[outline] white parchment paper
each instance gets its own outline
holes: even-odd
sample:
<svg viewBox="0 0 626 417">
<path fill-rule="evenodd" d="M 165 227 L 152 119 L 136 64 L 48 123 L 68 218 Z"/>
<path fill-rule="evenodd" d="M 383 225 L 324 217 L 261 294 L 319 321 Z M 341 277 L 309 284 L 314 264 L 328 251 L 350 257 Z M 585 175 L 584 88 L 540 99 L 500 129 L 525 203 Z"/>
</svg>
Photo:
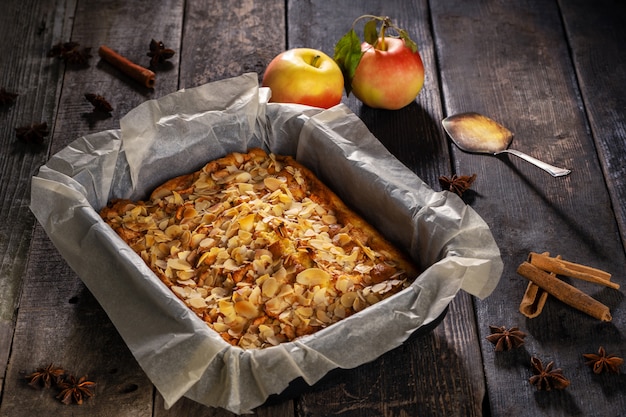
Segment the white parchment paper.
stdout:
<svg viewBox="0 0 626 417">
<path fill-rule="evenodd" d="M 454 193 L 433 191 L 383 147 L 355 114 L 342 104 L 328 110 L 296 105 L 268 103 L 270 90 L 258 87 L 257 75 L 253 73 L 184 90 L 142 104 L 122 118 L 120 128 L 79 138 L 51 158 L 32 180 L 31 209 L 57 248 L 101 304 L 137 360 L 162 395 L 168 408 L 184 395 L 207 406 L 221 407 L 236 413 L 245 413 L 262 404 L 269 395 L 282 392 L 293 379 L 300 377 L 312 385 L 333 368 L 351 368 L 370 361 L 401 344 L 416 330 L 438 318 L 460 289 L 484 299 L 496 286 L 503 268 L 498 248 L 486 223 Z M 344 200 L 396 244 L 406 249 L 424 271 L 408 289 L 317 333 L 274 347 L 258 350 L 243 350 L 226 343 L 167 289 L 136 254 L 99 218 L 98 211 L 113 197 L 144 199 L 155 186 L 174 176 L 192 172 L 209 161 L 234 151 L 245 151 L 251 147 L 260 147 L 278 154 L 290 154 L 312 170 Z"/>
</svg>

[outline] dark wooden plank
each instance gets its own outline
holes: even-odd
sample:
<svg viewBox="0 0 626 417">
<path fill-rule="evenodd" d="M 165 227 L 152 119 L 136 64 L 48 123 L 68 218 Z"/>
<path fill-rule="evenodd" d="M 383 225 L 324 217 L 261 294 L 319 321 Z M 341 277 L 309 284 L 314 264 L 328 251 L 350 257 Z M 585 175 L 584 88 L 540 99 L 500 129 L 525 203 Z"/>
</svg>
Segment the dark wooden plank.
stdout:
<svg viewBox="0 0 626 417">
<path fill-rule="evenodd" d="M 162 417 L 168 416 L 175 417 L 183 416 L 188 417 L 233 417 L 237 415 L 221 408 L 207 407 L 202 405 L 187 398 L 182 398 L 178 401 L 169 409 L 165 410 L 163 398 L 160 395 L 156 398 L 154 415 Z M 294 417 L 294 405 L 292 401 L 286 400 L 270 404 L 260 406 L 250 414 L 246 414 L 246 416 L 266 417 Z"/>
<path fill-rule="evenodd" d="M 626 247 L 626 207 L 623 203 L 626 199 L 626 166 L 623 162 L 626 151 L 626 56 L 623 52 L 623 46 L 626 41 L 626 3 L 613 0 L 607 0 L 591 3 L 583 1 L 568 0 L 559 2 L 571 48 L 579 84 L 592 133 L 595 140 L 603 170 L 612 199 L 613 206 L 621 232 L 622 242 Z"/>
<path fill-rule="evenodd" d="M 55 127 L 52 153 L 56 152 L 80 136 L 105 130 L 119 128 L 119 119 L 142 102 L 169 94 L 178 89 L 180 49 L 182 30 L 183 8 L 180 2 L 171 0 L 159 2 L 111 0 L 104 2 L 87 0 L 79 2 L 72 34 L 72 41 L 77 42 L 86 47 L 90 47 L 93 55 L 87 68 L 69 69 L 65 73 L 64 86 L 59 105 L 59 110 Z M 150 66 L 150 59 L 147 55 L 151 39 L 164 42 L 165 46 L 175 49 L 176 54 L 164 64 L 155 69 L 156 76 L 155 87 L 151 90 L 127 76 L 98 56 L 98 48 L 104 44 L 136 63 L 146 67 Z M 110 115 L 93 113 L 93 106 L 83 97 L 87 92 L 103 95 L 114 108 Z"/>
<path fill-rule="evenodd" d="M 285 49 L 285 6 L 283 1 L 241 0 L 226 3 L 207 0 L 186 1 L 184 32 L 181 51 L 180 74 L 180 88 L 190 88 L 209 82 L 240 75 L 247 72 L 258 72 L 260 82 L 263 71 L 272 58 Z M 162 398 L 159 394 L 156 401 L 155 416 L 232 416 L 233 414 L 223 409 L 206 407 L 184 397 L 167 411 Z M 294 416 L 293 402 L 287 400 L 274 405 L 261 406 L 251 415 L 279 417 Z"/>
<path fill-rule="evenodd" d="M 272 58 L 285 49 L 285 33 L 284 2 L 276 0 L 265 1 L 261 0 L 240 0 L 228 2 L 205 0 L 187 1 L 184 38 L 181 61 L 180 80 L 180 88 L 190 88 L 209 82 L 240 75 L 249 72 L 258 72 L 260 81 L 265 68 Z"/>
<path fill-rule="evenodd" d="M 119 118 L 142 101 L 172 92 L 176 88 L 178 63 L 174 59 L 172 68 L 164 74 L 157 71 L 157 84 L 154 91 L 142 88 L 103 62 L 98 62 L 97 66 L 66 73 L 66 82 L 69 86 L 61 99 L 61 108 L 55 131 L 55 152 L 80 135 L 109 128 L 116 128 Z M 108 5 L 109 14 L 103 14 L 101 9 L 86 3 L 80 4 L 73 34 L 84 38 L 74 40 L 86 45 L 93 43 L 95 50 L 102 41 L 139 64 L 146 60 L 147 44 L 140 39 L 154 37 L 176 45 L 181 44 L 180 36 L 183 12 L 174 5 L 163 4 L 160 8 L 148 7 L 150 14 L 146 12 L 146 4 L 114 2 Z M 195 18 L 189 18 L 190 28 L 195 21 L 207 34 L 209 21 L 204 21 L 201 11 L 212 10 L 218 24 L 226 23 L 229 15 L 231 28 L 239 28 L 241 18 L 248 17 L 246 13 L 256 8 L 255 16 L 263 12 L 277 23 L 270 26 L 279 38 L 284 40 L 284 30 L 279 28 L 284 14 L 282 6 L 278 9 L 268 9 L 266 3 L 254 5 L 250 2 L 242 2 L 234 15 L 230 8 L 219 9 L 210 5 L 189 2 L 190 12 Z M 192 57 L 197 61 L 203 58 L 197 53 L 200 48 L 210 58 L 203 62 L 213 62 L 217 65 L 209 69 L 229 69 L 232 73 L 222 72 L 217 78 L 239 75 L 240 71 L 247 71 L 255 69 L 260 58 L 251 59 L 248 55 L 255 46 L 255 41 L 251 39 L 247 50 L 239 49 L 245 56 L 235 57 L 230 53 L 221 60 L 215 58 L 214 49 L 207 47 L 206 37 L 197 36 L 203 31 L 189 30 L 190 41 L 187 46 L 196 52 Z M 82 96 L 87 91 L 103 94 L 116 107 L 111 118 L 93 119 L 84 116 L 91 109 Z M 139 14 L 169 15 L 172 21 L 168 26 L 164 20 L 152 21 L 152 25 L 162 25 L 167 29 L 164 34 L 158 30 L 148 33 L 151 28 L 144 28 L 140 36 L 136 33 L 131 37 L 125 28 L 132 27 Z M 281 415 L 291 415 L 289 403 L 281 406 L 268 408 L 268 410 L 287 410 Z M 252 36 L 255 32 L 240 31 L 236 33 L 226 31 L 235 35 L 234 41 L 240 41 L 242 34 L 248 33 Z M 284 43 L 274 43 L 277 50 L 268 55 L 267 62 L 282 48 Z M 268 21 L 253 20 L 249 23 L 264 28 Z M 243 67 L 233 68 L 226 65 L 232 61 L 243 63 Z M 116 32 L 106 28 L 116 25 L 120 28 Z M 199 405 L 199 413 L 205 413 L 207 409 Z M 268 415 L 266 411 L 260 410 L 258 415 Z M 107 37 L 102 40 L 101 33 L 107 33 Z M 137 405 L 141 405 L 145 399 L 139 399 Z M 209 77 L 201 82 L 217 79 Z M 20 338 L 16 338 L 16 343 L 19 347 Z M 129 407 L 128 412 L 133 414 L 133 409 Z M 219 414 L 224 410 L 213 410 Z M 263 40 L 267 41 L 268 37 L 264 35 Z M 272 45 L 264 50 L 271 50 Z"/>
<path fill-rule="evenodd" d="M 49 138 L 40 146 L 31 148 L 17 143 L 14 128 L 35 123 L 47 122 L 51 128 L 60 92 L 62 71 L 50 64 L 50 60 L 45 55 L 54 38 L 70 35 L 70 20 L 74 10 L 74 2 L 52 1 L 4 1 L 0 18 L 0 37 L 4 40 L 0 45 L 0 88 L 19 94 L 13 106 L 0 107 L 0 188 L 0 277 L 0 369 L 4 369 L 9 357 L 13 332 L 31 236 L 35 219 L 27 208 L 30 200 L 30 177 L 46 159 Z M 3 388 L 4 376 L 4 371 L 0 375 L 0 393 Z"/>
<path fill-rule="evenodd" d="M 26 274 L 28 278 L 21 301 L 6 384 L 0 415 L 22 416 L 46 415 L 50 408 L 55 408 L 55 415 L 128 416 L 152 416 L 154 388 L 133 358 L 104 312 L 48 241 L 40 227 L 36 227 Z M 48 36 L 46 45 L 38 49 L 37 54 L 44 57 L 53 44 L 72 40 L 92 49 L 92 57 L 87 68 L 66 68 L 62 62 L 46 58 L 46 71 L 63 73 L 63 89 L 60 96 L 44 88 L 40 93 L 60 106 L 55 119 L 51 121 L 52 140 L 51 151 L 56 152 L 81 135 L 118 127 L 119 118 L 129 110 L 147 99 L 167 94 L 176 90 L 178 81 L 178 60 L 176 55 L 170 68 L 157 73 L 157 83 L 153 91 L 139 86 L 99 59 L 96 52 L 99 45 L 106 44 L 138 63 L 148 65 L 147 53 L 151 37 L 179 46 L 182 32 L 183 8 L 179 2 L 113 1 L 104 2 L 82 1 L 72 11 L 72 25 L 66 32 L 56 31 L 54 37 Z M 55 361 L 78 373 L 90 373 L 97 381 L 96 397 L 83 407 L 65 407 L 47 393 L 33 393 L 20 377 L 20 372 Z M 110 118 L 91 119 L 85 115 L 93 108 L 83 97 L 88 91 L 104 95 L 115 108 Z M 65 5 L 58 5 L 49 12 L 60 14 L 54 19 L 61 19 Z M 22 178 L 30 180 L 31 173 L 21 172 Z"/>
<path fill-rule="evenodd" d="M 364 14 L 371 14 L 379 16 L 390 16 L 398 26 L 405 28 L 416 42 L 425 67 L 425 84 L 415 103 L 396 111 L 373 109 L 363 105 L 352 95 L 343 98 L 343 102 L 350 107 L 389 150 L 423 180 L 434 188 L 439 190 L 438 179 L 439 175 L 450 175 L 450 165 L 447 145 L 439 122 L 442 114 L 438 77 L 429 21 L 429 10 L 426 2 L 420 0 L 407 2 L 378 2 L 374 1 L 360 2 L 357 6 L 346 1 L 336 2 L 310 2 L 305 4 L 295 1 L 289 2 L 289 48 L 304 47 L 316 48 L 333 57 L 334 46 L 341 36 L 350 30 L 355 19 Z M 354 29 L 362 37 L 363 22 Z M 349 14 L 335 12 L 344 9 L 351 10 Z"/>
<path fill-rule="evenodd" d="M 621 292 L 613 290 L 602 290 L 590 284 L 572 283 L 612 307 L 613 323 L 601 323 L 550 298 L 542 315 L 528 320 L 517 311 L 528 282 L 515 273 L 530 251 L 548 251 L 573 261 L 597 267 L 614 273 L 619 283 L 624 264 L 624 256 L 610 201 L 587 126 L 558 8 L 556 2 L 528 1 L 514 3 L 449 1 L 431 3 L 445 105 L 448 114 L 466 111 L 478 111 L 494 117 L 517 133 L 512 146 L 554 164 L 573 168 L 569 177 L 555 179 L 527 163 L 507 157 L 500 158 L 462 153 L 453 147 L 456 169 L 479 174 L 474 187 L 477 194 L 473 205 L 491 227 L 502 252 L 505 268 L 501 282 L 492 296 L 476 303 L 479 329 L 483 350 L 490 409 L 492 416 L 517 415 L 616 415 L 625 408 L 623 390 L 612 388 L 609 379 L 596 379 L 585 365 L 581 354 L 597 351 L 599 343 L 612 350 L 624 344 L 619 335 L 624 332 L 625 318 Z M 573 382 L 564 392 L 539 393 L 528 383 L 530 355 L 546 361 L 554 361 Z M 509 354 L 497 354 L 486 339 L 489 324 L 519 327 L 528 334 L 524 348 Z"/>
<path fill-rule="evenodd" d="M 354 369 L 337 371 L 317 384 L 296 403 L 298 417 L 321 417 L 330 415 L 351 416 L 480 416 L 482 407 L 481 400 L 484 394 L 483 375 L 470 365 L 481 355 L 477 345 L 474 326 L 468 325 L 465 304 L 455 301 L 451 305 L 448 315 L 434 331 L 414 337 L 401 346 L 383 355 L 374 361 Z M 469 298 L 468 294 L 461 294 L 459 298 Z"/>
<path fill-rule="evenodd" d="M 31 247 L 32 256 L 29 261 L 15 334 L 15 341 L 2 400 L 0 415 L 16 417 L 48 416 L 121 416 L 152 417 L 152 401 L 154 388 L 134 359 L 104 311 L 78 278 L 67 266 L 41 228 L 37 226 Z M 87 375 L 89 380 L 96 382 L 95 396 L 80 406 L 63 404 L 56 397 L 59 391 L 55 389 L 34 389 L 27 385 L 26 376 L 37 368 L 53 363 L 76 377 Z"/>
<path fill-rule="evenodd" d="M 473 316 L 472 298 L 466 294 L 460 294 L 452 303 L 450 313 L 431 335 L 417 339 L 369 364 L 364 365 L 314 389 L 297 403 L 299 415 L 312 416 L 329 414 L 346 416 L 357 415 L 481 415 L 484 386 L 480 353 Z M 388 15 L 400 26 L 407 29 L 418 45 L 426 70 L 425 86 L 414 103 L 401 110 L 386 111 L 367 108 L 352 96 L 343 100 L 365 123 L 386 147 L 421 178 L 435 189 L 439 189 L 438 176 L 452 174 L 447 145 L 439 121 L 442 116 L 439 86 L 427 2 L 421 1 L 404 2 L 398 1 L 381 2 L 369 1 L 359 3 L 314 1 L 305 3 L 290 0 L 288 7 L 288 47 L 313 47 L 332 55 L 336 41 L 351 28 L 353 20 L 363 14 Z M 352 10 L 350 14 L 336 12 L 338 7 Z"/>
</svg>

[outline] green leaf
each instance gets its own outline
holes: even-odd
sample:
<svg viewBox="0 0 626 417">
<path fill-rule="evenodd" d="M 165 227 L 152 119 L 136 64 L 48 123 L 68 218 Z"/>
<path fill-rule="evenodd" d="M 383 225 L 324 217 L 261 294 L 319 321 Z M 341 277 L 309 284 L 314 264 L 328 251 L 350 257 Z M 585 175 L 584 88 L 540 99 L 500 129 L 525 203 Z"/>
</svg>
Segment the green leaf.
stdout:
<svg viewBox="0 0 626 417">
<path fill-rule="evenodd" d="M 351 91 L 351 82 L 361 58 L 363 54 L 361 50 L 361 42 L 354 29 L 352 29 L 340 39 L 335 46 L 334 55 L 333 59 L 335 60 L 341 69 L 344 76 L 344 85 L 347 95 L 349 95 Z"/>
<path fill-rule="evenodd" d="M 415 53 L 417 50 L 417 44 L 410 38 L 408 33 L 406 30 L 402 29 L 403 30 L 399 30 L 399 37 L 404 40 L 406 47 L 408 47 L 411 51 Z"/>
<path fill-rule="evenodd" d="M 377 20 L 371 18 L 364 26 L 364 41 L 374 46 L 378 40 L 379 36 L 377 25 Z"/>
</svg>

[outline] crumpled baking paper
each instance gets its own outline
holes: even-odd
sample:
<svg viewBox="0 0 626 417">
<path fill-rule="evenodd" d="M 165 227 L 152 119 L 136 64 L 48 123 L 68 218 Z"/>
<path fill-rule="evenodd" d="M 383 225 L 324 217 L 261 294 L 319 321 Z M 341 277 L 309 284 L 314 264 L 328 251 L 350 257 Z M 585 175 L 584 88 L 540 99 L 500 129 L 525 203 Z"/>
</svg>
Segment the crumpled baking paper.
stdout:
<svg viewBox="0 0 626 417">
<path fill-rule="evenodd" d="M 120 128 L 79 138 L 51 158 L 32 180 L 31 209 L 57 248 L 101 304 L 145 372 L 162 395 L 168 408 L 184 395 L 207 406 L 222 407 L 235 413 L 245 413 L 264 403 L 270 395 L 282 392 L 298 376 L 311 385 L 335 368 L 351 368 L 370 361 L 403 343 L 414 331 L 439 317 L 460 289 L 482 298 L 488 296 L 498 283 L 503 267 L 498 248 L 486 223 L 456 195 L 448 192 L 435 192 L 386 150 L 355 114 L 342 104 L 327 110 L 289 104 L 268 103 L 271 92 L 258 86 L 257 75 L 253 73 L 184 90 L 141 104 L 120 120 Z M 424 271 L 409 288 L 336 324 L 311 335 L 278 346 L 257 350 L 244 350 L 227 344 L 160 282 L 140 258 L 99 218 L 98 211 L 113 197 L 145 199 L 153 188 L 169 178 L 199 169 L 205 163 L 234 151 L 244 152 L 251 147 L 260 147 L 278 154 L 290 154 L 312 170 L 346 202 L 396 244 L 407 250 Z"/>
</svg>

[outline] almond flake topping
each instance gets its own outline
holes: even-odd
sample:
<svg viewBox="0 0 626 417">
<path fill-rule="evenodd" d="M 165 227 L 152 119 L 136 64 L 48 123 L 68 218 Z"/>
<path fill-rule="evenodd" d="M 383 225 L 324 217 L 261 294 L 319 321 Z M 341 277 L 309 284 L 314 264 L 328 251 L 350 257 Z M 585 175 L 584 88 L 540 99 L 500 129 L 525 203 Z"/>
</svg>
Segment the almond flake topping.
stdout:
<svg viewBox="0 0 626 417">
<path fill-rule="evenodd" d="M 246 349 L 269 347 L 324 328 L 401 290 L 418 274 L 410 262 L 403 259 L 367 225 L 350 211 L 305 168 L 289 158 L 252 150 L 245 154 L 236 153 L 209 163 L 197 173 L 172 179 L 154 191 L 149 200 L 142 202 L 114 201 L 102 210 L 102 217 L 142 258 L 173 293 L 228 342 Z"/>
</svg>

